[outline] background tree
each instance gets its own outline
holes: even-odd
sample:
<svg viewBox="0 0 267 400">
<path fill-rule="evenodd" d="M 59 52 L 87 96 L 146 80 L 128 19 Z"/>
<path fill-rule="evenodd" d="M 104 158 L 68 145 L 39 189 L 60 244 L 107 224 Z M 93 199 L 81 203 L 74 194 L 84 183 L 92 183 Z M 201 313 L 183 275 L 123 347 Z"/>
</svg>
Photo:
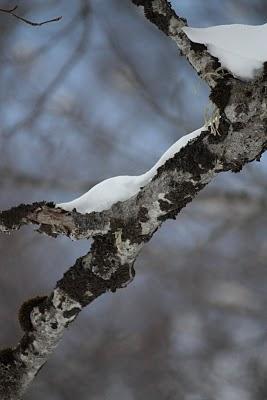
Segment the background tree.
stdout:
<svg viewBox="0 0 267 400">
<path fill-rule="evenodd" d="M 200 197 L 181 213 L 177 222 L 167 222 L 143 250 L 138 260 L 137 277 L 128 288 L 111 295 L 101 297 L 83 312 L 68 332 L 48 367 L 43 369 L 27 398 L 72 398 L 75 393 L 81 398 L 100 398 L 119 399 L 167 398 L 266 399 L 265 379 L 266 359 L 264 354 L 266 289 L 265 284 L 266 248 L 266 183 L 263 158 L 261 164 L 252 165 L 240 174 L 224 174 L 201 193 Z M 37 31 L 1 15 L 1 148 L 1 209 L 8 208 L 21 202 L 30 203 L 34 200 L 64 201 L 88 189 L 92 184 L 111 175 L 140 173 L 152 165 L 157 158 L 178 137 L 202 125 L 209 91 L 194 74 L 183 58 L 178 58 L 176 45 L 145 20 L 132 4 L 119 1 L 78 2 L 74 4 L 57 1 L 46 3 L 25 1 L 20 9 L 24 15 L 41 20 L 65 13 L 61 24 L 48 25 Z M 48 293 L 74 259 L 87 251 L 88 243 L 41 237 L 27 228 L 9 237 L 1 235 L 1 343 L 13 345 L 21 336 L 16 317 L 17 306 L 29 297 Z M 173 5 L 193 26 L 240 22 L 249 23 L 264 23 L 265 4 L 259 1 L 253 7 L 246 2 L 230 2 L 200 1 Z"/>
</svg>

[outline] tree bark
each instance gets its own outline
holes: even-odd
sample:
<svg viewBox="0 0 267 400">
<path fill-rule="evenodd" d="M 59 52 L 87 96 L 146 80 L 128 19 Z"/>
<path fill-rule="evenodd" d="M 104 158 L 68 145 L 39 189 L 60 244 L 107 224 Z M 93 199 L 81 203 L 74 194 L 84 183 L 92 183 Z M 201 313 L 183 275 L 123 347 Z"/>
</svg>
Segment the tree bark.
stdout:
<svg viewBox="0 0 267 400">
<path fill-rule="evenodd" d="M 82 215 L 75 211 L 69 213 L 56 207 L 50 203 L 42 202 L 29 205 L 21 205 L 0 213 L 0 232 L 9 232 L 17 229 L 26 224 L 37 224 L 39 232 L 54 236 L 62 234 L 74 239 L 94 238 L 90 252 L 77 260 L 56 285 L 51 294 L 46 297 L 31 299 L 22 305 L 19 315 L 19 320 L 25 335 L 14 349 L 5 349 L 0 352 L 0 398 L 6 400 L 20 398 L 56 347 L 66 328 L 78 315 L 81 310 L 99 296 L 109 291 L 113 292 L 128 285 L 134 277 L 134 264 L 139 252 L 165 220 L 173 218 L 219 173 L 226 171 L 239 172 L 245 164 L 254 160 L 258 160 L 267 147 L 267 120 L 265 113 L 267 86 L 267 66 L 265 65 L 262 74 L 250 82 L 243 82 L 235 78 L 227 71 L 217 73 L 219 61 L 208 54 L 206 46 L 192 44 L 180 28 L 187 22 L 175 14 L 167 0 L 131 0 L 134 4 L 143 6 L 147 18 L 173 39 L 198 73 L 211 87 L 210 97 L 219 113 L 219 123 L 216 129 L 217 135 L 212 134 L 212 125 L 203 129 L 202 134 L 189 143 L 157 170 L 156 176 L 135 196 L 126 201 L 114 204 L 109 210 Z"/>
</svg>

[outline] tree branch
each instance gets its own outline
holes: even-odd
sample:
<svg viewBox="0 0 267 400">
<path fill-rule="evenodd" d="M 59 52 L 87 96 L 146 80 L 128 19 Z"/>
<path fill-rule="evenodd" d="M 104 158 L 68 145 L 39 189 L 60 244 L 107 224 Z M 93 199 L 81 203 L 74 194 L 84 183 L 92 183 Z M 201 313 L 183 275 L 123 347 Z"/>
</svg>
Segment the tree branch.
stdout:
<svg viewBox="0 0 267 400">
<path fill-rule="evenodd" d="M 29 25 L 34 26 L 41 26 L 52 22 L 56 22 L 62 19 L 62 16 L 56 17 L 52 19 L 47 20 L 40 22 L 34 22 L 18 15 L 13 12 L 18 9 L 18 7 L 17 5 L 10 9 L 4 9 L 0 8 L 0 12 L 9 14 L 10 15 L 23 22 Z"/>
<path fill-rule="evenodd" d="M 94 233 L 94 241 L 90 253 L 78 259 L 75 264 L 65 274 L 48 297 L 31 299 L 22 306 L 19 316 L 20 323 L 25 333 L 17 347 L 13 349 L 6 349 L 0 352 L 0 394 L 2 399 L 7 400 L 19 398 L 55 349 L 66 328 L 77 316 L 82 309 L 103 293 L 127 286 L 134 277 L 133 265 L 142 247 L 151 237 L 164 220 L 175 217 L 180 210 L 219 172 L 242 167 L 247 162 L 259 157 L 266 145 L 266 135 L 255 132 L 253 141 L 244 135 L 241 141 L 246 147 L 246 152 L 240 154 L 235 142 L 226 140 L 215 143 L 208 131 L 204 131 L 200 136 L 160 167 L 155 178 L 137 196 L 122 203 L 118 203 L 106 212 L 83 215 L 79 214 L 80 221 L 79 229 L 82 229 L 82 220 L 85 227 L 90 219 L 97 216 L 109 215 L 109 225 L 105 225 L 102 232 Z M 51 218 L 54 224 L 58 216 L 58 229 L 66 230 L 65 223 L 71 231 L 78 213 L 74 212 L 70 213 L 55 208 L 49 203 L 36 203 L 31 206 L 22 206 L 22 214 L 16 222 L 31 221 L 35 214 L 36 220 L 41 217 L 49 224 Z M 13 218 L 14 210 L 1 214 L 1 224 L 9 225 L 8 218 Z"/>
<path fill-rule="evenodd" d="M 20 229 L 21 226 L 28 224 L 35 224 L 39 226 L 38 232 L 47 234 L 51 236 L 65 235 L 74 239 L 84 239 L 101 235 L 106 235 L 119 220 L 123 226 L 135 221 L 138 225 L 153 211 L 154 216 L 153 231 L 159 227 L 159 222 L 176 216 L 179 211 L 219 172 L 231 170 L 236 171 L 240 170 L 245 163 L 258 159 L 266 147 L 266 133 L 263 129 L 253 134 L 253 142 L 251 132 L 245 128 L 243 133 L 239 131 L 233 133 L 229 127 L 229 131 L 217 137 L 212 136 L 208 130 L 203 130 L 202 134 L 187 145 L 171 159 L 167 160 L 165 164 L 161 166 L 153 180 L 149 183 L 135 196 L 124 202 L 118 202 L 108 210 L 83 215 L 75 211 L 69 212 L 55 207 L 53 203 L 40 202 L 29 205 L 22 204 L 9 210 L 0 212 L 0 232 L 7 232 Z"/>
<path fill-rule="evenodd" d="M 187 26 L 187 20 L 177 15 L 173 9 L 169 1 L 165 0 L 131 0 L 133 4 L 143 7 L 146 18 L 155 25 L 167 35 L 175 41 L 180 50 L 182 55 L 184 55 L 203 80 L 206 81 L 211 88 L 215 86 L 220 77 L 229 72 L 222 69 L 219 73 L 218 69 L 221 65 L 217 58 L 210 55 L 205 45 L 191 42 L 182 29 L 183 27 Z"/>
<path fill-rule="evenodd" d="M 82 309 L 100 295 L 109 291 L 114 291 L 129 284 L 134 276 L 133 265 L 140 251 L 166 219 L 173 218 L 219 173 L 225 171 L 239 172 L 245 164 L 261 157 L 267 146 L 267 120 L 264 115 L 267 87 L 267 65 L 265 65 L 263 75 L 253 82 L 241 82 L 231 77 L 221 78 L 212 89 L 211 98 L 220 112 L 217 136 L 212 135 L 212 128 L 205 128 L 200 135 L 189 143 L 157 170 L 156 176 L 135 196 L 126 201 L 116 203 L 109 210 L 83 215 L 76 212 L 67 212 L 44 202 L 26 206 L 22 205 L 0 214 L 0 231 L 8 231 L 19 228 L 23 224 L 34 223 L 40 225 L 40 230 L 49 234 L 64 234 L 77 239 L 92 236 L 94 240 L 90 253 L 78 259 L 75 264 L 65 274 L 48 297 L 32 299 L 22 306 L 19 317 L 21 325 L 25 333 L 17 347 L 13 349 L 6 349 L 0 352 L 0 398 L 6 400 L 17 399 L 21 396 L 55 348 L 62 336 L 66 327 L 74 320 Z M 152 16 L 159 26 L 160 12 L 164 17 L 163 29 L 170 35 L 175 19 L 179 40 L 183 44 L 183 36 L 179 29 L 184 21 L 173 15 L 168 2 L 161 0 L 135 0 L 133 3 L 147 7 L 146 13 L 152 12 Z M 211 59 L 203 50 L 201 73 L 205 73 Z M 192 61 L 197 60 L 196 51 L 192 50 Z"/>
</svg>

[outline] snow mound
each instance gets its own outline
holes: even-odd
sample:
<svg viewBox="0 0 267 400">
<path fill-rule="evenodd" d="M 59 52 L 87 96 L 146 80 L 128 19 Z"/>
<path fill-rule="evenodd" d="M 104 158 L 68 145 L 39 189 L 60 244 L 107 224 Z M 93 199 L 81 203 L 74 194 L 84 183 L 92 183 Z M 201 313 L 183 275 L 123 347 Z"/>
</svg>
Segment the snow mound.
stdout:
<svg viewBox="0 0 267 400">
<path fill-rule="evenodd" d="M 182 28 L 188 37 L 193 42 L 203 44 L 207 46 L 209 53 L 213 56 L 218 58 L 223 68 L 229 70 L 234 76 L 244 80 L 249 80 L 254 79 L 259 71 L 263 67 L 263 63 L 267 60 L 267 24 L 257 26 L 236 24 L 226 25 L 214 26 L 206 28 L 196 28 L 186 27 Z"/>
<path fill-rule="evenodd" d="M 114 204 L 119 201 L 124 201 L 137 194 L 142 186 L 148 184 L 157 173 L 157 169 L 176 154 L 192 140 L 201 134 L 201 132 L 206 128 L 202 128 L 182 137 L 167 150 L 158 161 L 150 170 L 143 174 L 138 176 L 119 176 L 110 178 L 101 182 L 93 187 L 87 192 L 78 198 L 66 203 L 60 203 L 55 206 L 71 212 L 74 208 L 81 213 L 89 213 L 94 211 L 99 212 L 110 208 Z"/>
</svg>

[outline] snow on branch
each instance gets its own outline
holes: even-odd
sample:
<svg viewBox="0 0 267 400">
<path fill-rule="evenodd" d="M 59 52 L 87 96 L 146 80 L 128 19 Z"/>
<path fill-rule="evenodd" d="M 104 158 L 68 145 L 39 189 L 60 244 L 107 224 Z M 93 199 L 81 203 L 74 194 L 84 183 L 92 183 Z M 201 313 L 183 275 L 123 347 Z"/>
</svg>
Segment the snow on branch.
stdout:
<svg viewBox="0 0 267 400">
<path fill-rule="evenodd" d="M 66 328 L 77 316 L 82 309 L 103 293 L 112 292 L 129 284 L 134 276 L 134 263 L 140 251 L 166 219 L 173 218 L 219 173 L 225 171 L 239 172 L 245 164 L 254 160 L 258 160 L 267 148 L 267 64 L 264 63 L 262 72 L 250 80 L 242 81 L 231 76 L 223 76 L 213 85 L 210 97 L 216 107 L 216 118 L 211 118 L 205 126 L 180 140 L 166 152 L 154 167 L 140 177 L 112 178 L 97 185 L 83 196 L 71 202 L 60 204 L 65 210 L 44 202 L 22 205 L 0 213 L 0 233 L 17 229 L 24 224 L 38 224 L 40 231 L 52 235 L 62 234 L 78 239 L 92 236 L 94 240 L 90 252 L 77 260 L 74 265 L 67 271 L 49 296 L 31 299 L 22 305 L 18 318 L 24 334 L 18 346 L 0 351 L 0 399 L 7 400 L 20 398 L 43 365 L 56 347 Z M 147 17 L 170 36 L 175 35 L 191 62 L 201 66 L 200 74 L 206 74 L 211 67 L 212 57 L 202 47 L 200 52 L 191 49 L 189 40 L 181 29 L 185 24 L 184 20 L 176 16 L 169 3 L 163 0 L 134 0 L 135 4 L 144 6 Z M 115 199 L 112 192 L 114 182 L 117 186 Z M 176 33 L 172 32 L 174 21 L 176 25 Z M 100 210 L 95 206 L 100 203 Z M 76 207 L 83 213 L 77 212 Z"/>
<path fill-rule="evenodd" d="M 204 44 L 200 44 L 190 40 L 190 39 L 184 32 L 183 28 L 187 26 L 187 21 L 185 18 L 178 16 L 172 7 L 170 2 L 166 0 L 131 0 L 133 4 L 143 7 L 146 18 L 154 24 L 168 36 L 175 41 L 181 52 L 187 59 L 202 79 L 206 81 L 210 87 L 215 87 L 217 80 L 227 71 L 219 70 L 221 65 L 216 57 L 214 57 L 208 52 L 207 48 Z"/>
<path fill-rule="evenodd" d="M 246 129 L 242 135 L 240 124 L 235 123 L 226 130 L 225 123 L 221 122 L 221 133 L 216 138 L 211 134 L 209 129 L 204 127 L 183 137 L 170 147 L 153 167 L 143 175 L 133 176 L 116 177 L 106 180 L 95 186 L 79 198 L 67 203 L 61 203 L 56 206 L 52 203 L 39 202 L 28 205 L 22 204 L 5 211 L 0 212 L 0 232 L 8 232 L 19 229 L 26 224 L 33 224 L 38 225 L 38 232 L 52 236 L 65 235 L 73 239 L 83 239 L 107 234 L 118 221 L 125 225 L 134 220 L 137 225 L 153 214 L 152 233 L 165 219 L 173 217 L 207 184 L 216 173 L 229 170 L 237 171 L 241 169 L 244 164 L 259 157 L 266 147 L 266 133 L 262 130 L 253 136 L 255 140 L 251 141 L 251 131 Z M 240 132 L 234 132 L 233 127 L 238 128 Z M 143 230 L 147 230 L 143 221 Z"/>
<path fill-rule="evenodd" d="M 183 30 L 192 42 L 205 45 L 212 56 L 217 57 L 222 67 L 231 72 L 232 75 L 244 80 L 253 80 L 256 76 L 261 74 L 264 63 L 267 59 L 267 41 L 264 39 L 267 34 L 267 24 L 253 26 L 253 25 L 234 24 L 230 25 L 226 25 L 214 26 L 206 28 L 198 28 L 184 27 Z"/>
<path fill-rule="evenodd" d="M 113 292 L 128 285 L 134 277 L 133 265 L 141 249 L 161 224 L 167 218 L 175 218 L 177 214 L 217 173 L 228 170 L 240 170 L 245 163 L 259 157 L 267 147 L 266 132 L 246 132 L 239 134 L 237 145 L 232 131 L 228 137 L 213 138 L 209 130 L 201 130 L 201 134 L 160 166 L 152 180 L 133 198 L 114 204 L 110 210 L 78 216 L 85 225 L 93 214 L 109 216 L 109 229 L 95 235 L 90 253 L 76 260 L 76 264 L 67 271 L 49 296 L 30 299 L 21 306 L 19 320 L 24 334 L 17 347 L 0 350 L 0 397 L 4 400 L 17 399 L 23 394 L 40 369 L 55 349 L 63 334 L 65 329 L 77 316 L 81 310 L 99 296 L 107 292 Z M 62 226 L 66 221 L 65 216 L 70 217 L 78 213 L 64 211 L 46 203 L 37 203 L 28 207 L 30 215 L 42 215 L 48 225 L 57 214 L 59 227 L 62 216 Z M 8 222 L 7 217 L 2 214 L 1 224 Z M 12 224 L 12 216 L 8 224 Z M 22 220 L 26 218 L 24 213 Z"/>
</svg>

